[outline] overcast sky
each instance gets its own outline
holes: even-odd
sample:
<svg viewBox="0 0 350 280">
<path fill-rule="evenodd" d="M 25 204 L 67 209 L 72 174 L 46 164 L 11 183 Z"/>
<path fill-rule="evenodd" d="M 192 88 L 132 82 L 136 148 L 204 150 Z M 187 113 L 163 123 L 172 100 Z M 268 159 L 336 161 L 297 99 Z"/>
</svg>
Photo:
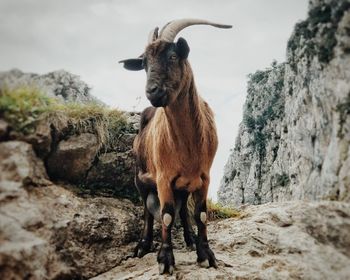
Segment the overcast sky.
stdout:
<svg viewBox="0 0 350 280">
<path fill-rule="evenodd" d="M 116 61 L 140 55 L 144 49 L 149 31 L 156 26 L 160 27 L 171 20 L 181 18 L 200 18 L 233 25 L 233 29 L 226 30 L 205 26 L 194 26 L 182 31 L 180 35 L 186 39 L 191 49 L 189 59 L 193 69 L 198 90 L 215 112 L 219 138 L 219 149 L 211 172 L 212 178 L 209 196 L 215 199 L 225 164 L 238 132 L 238 126 L 242 118 L 242 109 L 246 94 L 247 74 L 268 67 L 274 59 L 280 62 L 284 61 L 287 41 L 296 22 L 306 17 L 308 0 L 224 0 L 216 1 L 204 0 L 198 1 L 132 0 L 62 0 L 58 1 L 40 0 L 0 0 L 0 71 L 16 68 L 26 72 L 44 73 L 55 70 L 64 69 L 79 76 L 93 88 L 92 93 L 108 105 L 126 110 L 141 110 L 149 105 L 144 93 L 145 79 L 144 72 L 128 72 Z"/>
</svg>

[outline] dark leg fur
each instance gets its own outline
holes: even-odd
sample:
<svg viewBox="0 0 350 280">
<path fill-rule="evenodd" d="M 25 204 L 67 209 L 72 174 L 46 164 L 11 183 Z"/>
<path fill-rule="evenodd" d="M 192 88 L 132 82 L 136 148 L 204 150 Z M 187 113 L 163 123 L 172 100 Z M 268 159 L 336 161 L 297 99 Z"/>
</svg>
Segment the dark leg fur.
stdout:
<svg viewBox="0 0 350 280">
<path fill-rule="evenodd" d="M 195 203 L 195 220 L 197 224 L 198 230 L 198 237 L 196 243 L 197 257 L 197 261 L 201 266 L 206 267 L 213 267 L 217 268 L 217 264 L 215 256 L 211 249 L 209 247 L 207 236 L 207 230 L 206 221 L 207 215 L 206 196 L 203 196 L 200 190 L 194 193 Z"/>
<path fill-rule="evenodd" d="M 175 216 L 175 208 L 173 203 L 166 202 L 163 207 L 161 212 L 162 224 L 162 244 L 158 254 L 157 260 L 159 264 L 159 273 L 162 274 L 167 272 L 172 275 L 174 269 L 175 263 L 171 238 L 171 231 Z M 171 219 L 169 224 L 166 224 L 166 220 L 165 215 L 170 215 Z"/>
<path fill-rule="evenodd" d="M 190 250 L 194 250 L 195 248 L 194 243 L 195 245 L 194 233 L 191 225 L 189 221 L 188 209 L 187 204 L 189 193 L 184 191 L 174 194 L 181 199 L 180 219 L 183 227 L 184 235 L 184 239 L 187 246 Z"/>
<path fill-rule="evenodd" d="M 150 190 L 149 186 L 145 185 L 143 185 L 138 179 L 136 175 L 135 180 L 135 184 L 138 190 L 143 201 L 144 207 L 144 226 L 140 241 L 139 242 L 134 251 L 134 257 L 138 257 L 140 258 L 151 251 L 152 244 L 153 240 L 153 226 L 154 218 L 147 208 L 146 201 L 147 201 L 147 197 L 150 191 Z"/>
</svg>

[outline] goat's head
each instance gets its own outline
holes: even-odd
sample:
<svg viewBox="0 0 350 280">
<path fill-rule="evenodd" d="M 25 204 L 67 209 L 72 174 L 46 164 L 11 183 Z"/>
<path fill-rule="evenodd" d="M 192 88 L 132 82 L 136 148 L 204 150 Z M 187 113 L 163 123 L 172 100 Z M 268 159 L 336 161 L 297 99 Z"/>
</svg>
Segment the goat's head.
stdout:
<svg viewBox="0 0 350 280">
<path fill-rule="evenodd" d="M 186 68 L 186 63 L 190 48 L 184 38 L 179 38 L 177 42 L 173 42 L 177 34 L 183 29 L 192 25 L 209 25 L 220 28 L 231 28 L 231 25 L 226 25 L 218 24 L 203 20 L 191 19 L 174 20 L 165 25 L 158 36 L 158 27 L 151 31 L 145 52 L 137 58 L 123 60 L 119 62 L 124 64 L 125 69 L 135 71 L 145 69 L 147 74 L 146 95 L 154 107 L 164 107 L 172 103 L 177 97 L 181 91 L 184 85 L 184 79 Z"/>
</svg>

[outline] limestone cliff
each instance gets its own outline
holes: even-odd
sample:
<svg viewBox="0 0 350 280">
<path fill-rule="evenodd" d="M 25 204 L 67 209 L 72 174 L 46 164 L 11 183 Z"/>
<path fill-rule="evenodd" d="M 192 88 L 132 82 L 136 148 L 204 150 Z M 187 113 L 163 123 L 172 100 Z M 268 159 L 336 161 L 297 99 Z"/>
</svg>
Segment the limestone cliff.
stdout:
<svg viewBox="0 0 350 280">
<path fill-rule="evenodd" d="M 218 194 L 219 201 L 226 205 L 257 204 L 268 202 L 301 199 L 317 200 L 322 199 L 350 201 L 350 38 L 350 1 L 315 0 L 310 2 L 308 18 L 297 24 L 287 46 L 287 62 L 281 64 L 273 63 L 271 67 L 263 71 L 258 71 L 249 77 L 247 98 L 244 108 L 244 114 L 234 149 L 228 160 Z"/>
</svg>

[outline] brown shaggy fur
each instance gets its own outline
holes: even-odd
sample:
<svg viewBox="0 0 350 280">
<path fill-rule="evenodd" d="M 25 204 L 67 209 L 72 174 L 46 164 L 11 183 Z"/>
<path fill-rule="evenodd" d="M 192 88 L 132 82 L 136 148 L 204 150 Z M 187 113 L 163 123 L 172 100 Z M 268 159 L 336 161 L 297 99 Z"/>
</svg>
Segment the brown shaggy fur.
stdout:
<svg viewBox="0 0 350 280">
<path fill-rule="evenodd" d="M 202 196 L 206 198 L 210 177 L 209 173 L 218 144 L 213 114 L 209 106 L 198 94 L 196 88 L 192 71 L 186 59 L 181 66 L 180 71 L 174 71 L 173 75 L 182 75 L 178 77 L 172 77 L 176 91 L 172 93 L 171 101 L 167 107 L 148 108 L 144 113 L 141 130 L 134 142 L 134 150 L 137 157 L 140 170 L 138 176 L 141 181 L 148 184 L 152 183 L 157 186 L 158 194 L 160 201 L 161 209 L 165 201 L 173 201 L 172 185 L 177 189 L 184 189 L 191 193 L 201 189 Z M 146 51 L 151 57 L 155 57 L 164 49 L 163 42 L 158 41 L 147 47 Z"/>
</svg>

